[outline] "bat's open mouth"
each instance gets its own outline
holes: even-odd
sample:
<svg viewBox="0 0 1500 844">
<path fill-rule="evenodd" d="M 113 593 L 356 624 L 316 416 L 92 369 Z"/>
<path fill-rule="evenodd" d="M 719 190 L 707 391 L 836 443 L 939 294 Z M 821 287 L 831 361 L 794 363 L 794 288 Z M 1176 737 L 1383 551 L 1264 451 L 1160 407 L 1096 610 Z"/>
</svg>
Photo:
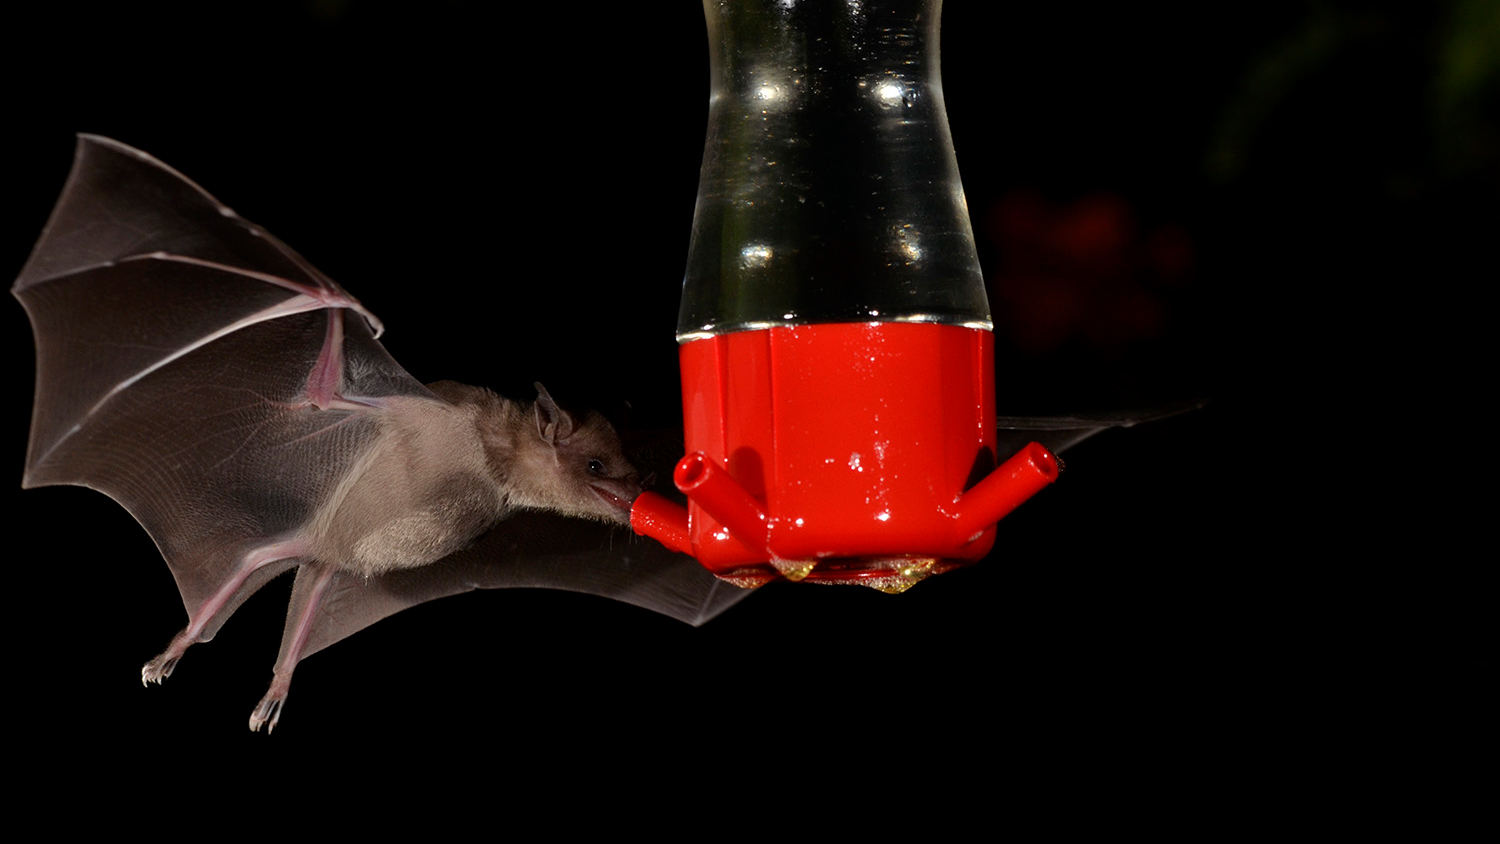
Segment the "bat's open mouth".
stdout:
<svg viewBox="0 0 1500 844">
<path fill-rule="evenodd" d="M 631 511 L 635 495 L 631 495 L 628 499 L 616 491 L 600 485 L 588 484 L 594 493 L 607 503 L 627 514 Z"/>
</svg>

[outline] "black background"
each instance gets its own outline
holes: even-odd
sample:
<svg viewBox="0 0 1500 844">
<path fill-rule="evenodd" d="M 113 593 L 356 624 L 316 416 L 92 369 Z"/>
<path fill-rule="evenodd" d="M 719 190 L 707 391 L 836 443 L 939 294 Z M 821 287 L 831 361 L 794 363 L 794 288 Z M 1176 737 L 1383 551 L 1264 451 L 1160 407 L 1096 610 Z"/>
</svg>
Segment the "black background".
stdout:
<svg viewBox="0 0 1500 844">
<path fill-rule="evenodd" d="M 140 689 L 137 671 L 183 625 L 180 599 L 148 538 L 120 508 L 93 492 L 54 488 L 15 494 L 8 519 L 31 542 L 11 545 L 12 724 L 49 742 L 40 769 L 125 765 L 138 754 L 177 759 L 191 771 L 294 767 L 293 759 L 343 764 L 397 746 L 447 770 L 450 754 L 482 760 L 488 775 L 583 784 L 668 761 L 706 794 L 766 795 L 869 786 L 866 801 L 896 792 L 1050 802 L 1096 783 L 1131 783 L 1210 806 L 1222 798 L 1220 774 L 1268 757 L 1311 669 L 1273 666 L 1306 618 L 1277 537 L 1297 519 L 1279 495 L 1314 471 L 1303 453 L 1265 449 L 1264 401 L 1300 408 L 1307 379 L 1280 375 L 1318 342 L 1300 330 L 1345 290 L 1420 266 L 1443 238 L 1474 231 L 1473 203 L 1493 195 L 1493 120 L 1460 85 L 1457 104 L 1439 109 L 1442 51 L 1465 4 L 1177 8 L 1083 3 L 1043 11 L 1012 4 L 950 2 L 944 11 L 943 64 L 948 115 L 996 311 L 1000 412 L 1020 414 L 1141 407 L 1189 397 L 1213 400 L 1204 411 L 1097 439 L 1069 454 L 1063 479 L 1003 522 L 992 558 L 894 597 L 859 589 L 776 585 L 701 630 L 588 596 L 522 591 L 471 594 L 408 610 L 302 664 L 276 735 L 251 736 L 243 725 L 270 677 L 289 578 L 250 600 L 211 644 L 194 647 L 164 688 Z M 18 271 L 66 175 L 77 130 L 107 135 L 153 153 L 304 254 L 386 320 L 388 350 L 421 380 L 458 379 L 522 396 L 531 381 L 612 407 L 628 401 L 644 428 L 679 420 L 674 325 L 706 122 L 707 54 L 698 4 L 390 4 L 326 2 L 78 7 L 28 23 L 3 68 L 11 123 L 2 264 Z M 1045 235 L 1095 207 L 1115 208 L 1114 271 L 1050 271 L 1085 298 L 1114 283 L 1152 314 L 1143 328 L 1116 331 L 1078 314 L 1035 337 L 1024 330 L 1027 297 L 1006 269 L 1031 265 L 1005 233 L 1004 209 L 1021 206 Z M 12 470 L 21 477 L 31 378 L 30 333 L 21 307 L 3 308 L 14 398 L 6 415 Z M 1179 247 L 1171 273 L 1142 257 L 1160 233 Z M 527 310 L 517 295 L 540 289 L 545 306 Z"/>
</svg>

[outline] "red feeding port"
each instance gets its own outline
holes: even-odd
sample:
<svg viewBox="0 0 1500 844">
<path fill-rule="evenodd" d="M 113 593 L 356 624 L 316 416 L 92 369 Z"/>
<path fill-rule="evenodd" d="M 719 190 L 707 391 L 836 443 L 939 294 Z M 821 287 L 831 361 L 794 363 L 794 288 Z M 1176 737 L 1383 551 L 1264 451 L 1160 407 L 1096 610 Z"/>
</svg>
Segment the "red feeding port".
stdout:
<svg viewBox="0 0 1500 844">
<path fill-rule="evenodd" d="M 695 557 L 714 573 L 736 581 L 755 582 L 774 576 L 903 588 L 921 577 L 983 558 L 994 543 L 994 523 L 1057 476 L 1057 460 L 1035 443 L 996 469 L 991 336 L 987 331 L 935 324 L 839 323 L 730 333 L 687 343 L 681 347 L 687 454 L 678 465 L 673 480 L 690 501 L 686 511 L 647 492 L 636 504 L 635 528 Z"/>
</svg>

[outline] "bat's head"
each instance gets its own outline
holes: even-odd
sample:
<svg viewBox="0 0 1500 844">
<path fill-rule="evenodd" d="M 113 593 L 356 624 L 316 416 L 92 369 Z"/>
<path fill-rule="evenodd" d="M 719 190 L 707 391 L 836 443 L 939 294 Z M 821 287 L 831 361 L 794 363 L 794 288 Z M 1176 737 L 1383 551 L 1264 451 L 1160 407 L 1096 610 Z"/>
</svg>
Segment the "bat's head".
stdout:
<svg viewBox="0 0 1500 844">
<path fill-rule="evenodd" d="M 572 413 L 559 407 L 540 384 L 536 384 L 538 396 L 533 408 L 537 436 L 544 447 L 540 460 L 531 460 L 529 470 L 541 507 L 568 515 L 628 525 L 631 507 L 641 488 L 639 473 L 625 456 L 619 436 L 610 423 L 598 412 Z"/>
</svg>

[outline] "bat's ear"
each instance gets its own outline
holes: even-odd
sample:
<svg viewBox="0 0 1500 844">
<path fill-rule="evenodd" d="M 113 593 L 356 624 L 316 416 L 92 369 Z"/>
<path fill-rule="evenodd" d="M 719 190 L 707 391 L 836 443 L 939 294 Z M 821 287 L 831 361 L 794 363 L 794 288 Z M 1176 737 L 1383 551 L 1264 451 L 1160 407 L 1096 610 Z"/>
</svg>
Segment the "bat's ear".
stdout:
<svg viewBox="0 0 1500 844">
<path fill-rule="evenodd" d="M 539 393 L 534 404 L 538 432 L 543 441 L 555 446 L 572 435 L 576 425 L 572 415 L 561 409 L 539 381 L 533 384 Z"/>
</svg>

